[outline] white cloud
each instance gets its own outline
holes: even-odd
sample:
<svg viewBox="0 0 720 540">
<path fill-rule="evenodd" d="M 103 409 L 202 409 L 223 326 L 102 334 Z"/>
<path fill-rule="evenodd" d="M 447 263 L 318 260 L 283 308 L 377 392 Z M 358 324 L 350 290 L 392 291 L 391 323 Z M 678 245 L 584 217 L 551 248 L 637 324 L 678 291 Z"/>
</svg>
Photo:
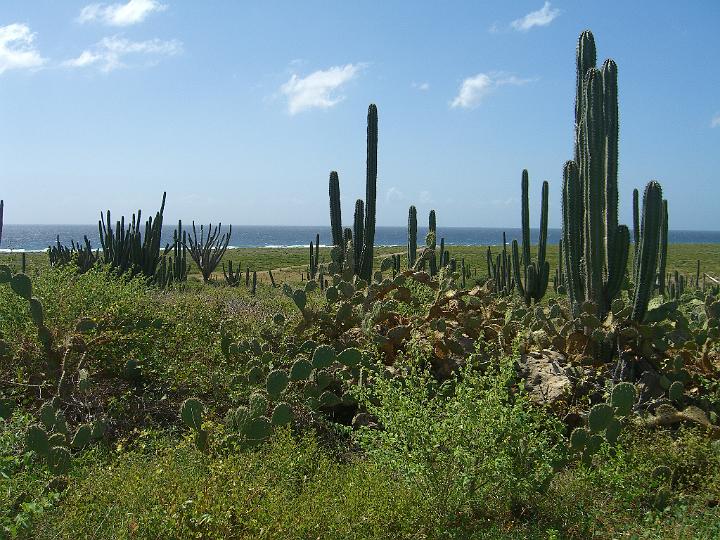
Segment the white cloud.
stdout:
<svg viewBox="0 0 720 540">
<path fill-rule="evenodd" d="M 11 69 L 33 68 L 42 66 L 46 61 L 40 54 L 33 44 L 35 34 L 31 32 L 27 25 L 18 23 L 0 27 L 0 74 Z"/>
<path fill-rule="evenodd" d="M 422 91 L 427 91 L 430 87 L 429 83 L 427 82 L 415 83 L 417 82 L 412 82 L 411 85 L 412 88 Z"/>
<path fill-rule="evenodd" d="M 344 96 L 336 94 L 346 83 L 356 77 L 362 67 L 362 64 L 348 64 L 344 66 L 334 66 L 324 70 L 318 70 L 304 77 L 293 74 L 289 80 L 281 86 L 280 92 L 288 98 L 288 110 L 291 115 L 313 108 L 319 108 L 326 109 L 334 106 L 343 100 Z"/>
<path fill-rule="evenodd" d="M 522 79 L 515 76 L 502 73 L 493 72 L 491 73 L 480 73 L 472 77 L 466 78 L 462 83 L 458 94 L 450 104 L 453 109 L 458 107 L 471 109 L 477 107 L 487 95 L 499 87 L 508 85 L 519 86 L 531 82 L 531 79 Z"/>
<path fill-rule="evenodd" d="M 720 113 L 718 113 L 712 118 L 711 123 L 711 128 L 720 127 Z"/>
<path fill-rule="evenodd" d="M 386 202 L 401 201 L 404 199 L 404 194 L 398 188 L 393 186 L 388 189 L 386 193 Z"/>
<path fill-rule="evenodd" d="M 81 12 L 78 18 L 78 22 L 82 23 L 98 21 L 111 26 L 127 26 L 141 22 L 149 15 L 154 12 L 159 12 L 167 9 L 167 5 L 163 4 L 156 0 L 130 0 L 126 3 L 104 4 L 91 4 L 84 7 Z"/>
<path fill-rule="evenodd" d="M 434 202 L 430 191 L 426 190 L 422 190 L 420 193 L 420 202 L 424 204 L 428 204 Z"/>
<path fill-rule="evenodd" d="M 79 68 L 97 66 L 102 72 L 109 72 L 118 68 L 127 67 L 123 60 L 124 56 L 131 55 L 141 56 L 152 63 L 157 61 L 158 57 L 175 55 L 182 52 L 182 43 L 176 40 L 165 41 L 157 39 L 142 41 L 131 41 L 118 36 L 104 38 L 90 50 L 85 50 L 76 58 L 65 61 L 63 65 L 67 67 Z"/>
<path fill-rule="evenodd" d="M 511 26 L 515 29 L 521 31 L 527 31 L 536 26 L 544 26 L 548 25 L 561 14 L 561 10 L 551 8 L 550 2 L 546 1 L 541 9 L 531 12 L 524 16 L 511 22 Z"/>
</svg>

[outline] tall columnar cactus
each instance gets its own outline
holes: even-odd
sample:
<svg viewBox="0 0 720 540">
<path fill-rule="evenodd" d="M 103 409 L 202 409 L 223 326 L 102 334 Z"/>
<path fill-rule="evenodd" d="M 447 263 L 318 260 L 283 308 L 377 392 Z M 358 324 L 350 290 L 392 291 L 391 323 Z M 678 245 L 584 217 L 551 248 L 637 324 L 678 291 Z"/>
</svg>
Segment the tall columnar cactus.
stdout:
<svg viewBox="0 0 720 540">
<path fill-rule="evenodd" d="M 410 206 L 408 217 L 408 236 L 407 259 L 408 268 L 412 268 L 414 266 L 417 256 L 417 211 L 415 206 Z"/>
<path fill-rule="evenodd" d="M 547 181 L 543 182 L 542 193 L 540 231 L 538 247 L 538 262 L 531 261 L 530 244 L 529 201 L 529 180 L 527 170 L 523 170 L 521 183 L 522 193 L 521 215 L 522 225 L 522 264 L 519 259 L 517 240 L 513 240 L 512 248 L 514 276 L 520 294 L 524 299 L 527 306 L 533 301 L 538 303 L 545 294 L 549 279 L 549 263 L 546 259 L 547 243 L 548 209 L 548 195 L 549 187 Z M 521 268 L 524 275 L 524 280 L 521 276 Z"/>
<path fill-rule="evenodd" d="M 377 108 L 375 104 L 371 104 L 368 109 L 367 124 L 367 145 L 366 178 L 365 219 L 365 228 L 363 238 L 363 244 L 360 276 L 367 281 L 371 279 L 373 267 L 374 245 L 376 218 L 377 161 L 378 139 L 378 119 Z"/>
<path fill-rule="evenodd" d="M 589 301 L 596 305 L 600 315 L 604 315 L 621 288 L 626 274 L 629 245 L 629 232 L 626 226 L 618 224 L 618 190 L 617 186 L 618 144 L 617 65 L 611 60 L 607 60 L 600 71 L 594 67 L 596 58 L 594 39 L 590 31 L 581 33 L 577 53 L 577 76 L 575 165 L 565 165 L 563 192 L 563 239 L 565 250 L 567 288 L 576 314 L 582 301 Z"/>
<path fill-rule="evenodd" d="M 341 213 L 339 179 L 338 174 L 335 170 L 330 173 L 329 184 L 330 216 L 332 236 L 332 241 L 334 246 L 344 246 L 343 239 L 343 233 Z"/>
<path fill-rule="evenodd" d="M 361 267 L 361 261 L 364 238 L 364 229 L 365 211 L 363 199 L 356 200 L 354 215 L 353 242 L 354 257 L 353 266 L 355 275 L 360 275 Z"/>
<path fill-rule="evenodd" d="M 662 200 L 661 221 L 661 226 L 659 239 L 660 245 L 659 249 L 658 274 L 657 278 L 658 284 L 658 290 L 661 295 L 665 295 L 666 277 L 667 250 L 668 244 L 668 205 L 667 200 Z"/>
<path fill-rule="evenodd" d="M 3 222 L 4 202 L 3 200 L 0 200 L 0 243 L 2 240 Z"/>
<path fill-rule="evenodd" d="M 436 214 L 435 210 L 431 210 L 429 214 L 428 227 L 428 233 L 426 239 L 426 245 L 431 251 L 429 265 L 430 275 L 433 276 L 437 274 L 437 265 L 438 263 L 435 252 L 437 243 L 437 237 Z"/>
<path fill-rule="evenodd" d="M 654 288 L 659 254 L 660 232 L 662 226 L 663 212 L 662 190 L 659 183 L 651 181 L 646 186 L 643 198 L 642 216 L 637 270 L 635 276 L 635 288 L 633 302 L 632 319 L 641 323 L 647 311 L 649 301 Z"/>
</svg>

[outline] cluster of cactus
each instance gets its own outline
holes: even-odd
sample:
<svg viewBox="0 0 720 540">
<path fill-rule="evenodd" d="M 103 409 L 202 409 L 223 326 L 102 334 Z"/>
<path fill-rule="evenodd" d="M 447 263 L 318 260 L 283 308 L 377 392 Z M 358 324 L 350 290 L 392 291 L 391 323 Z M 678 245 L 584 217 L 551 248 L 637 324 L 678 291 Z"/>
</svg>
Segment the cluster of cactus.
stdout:
<svg viewBox="0 0 720 540">
<path fill-rule="evenodd" d="M 183 423 L 194 432 L 194 442 L 199 451 L 205 451 L 208 446 L 208 432 L 202 426 L 203 421 L 204 405 L 198 398 L 188 398 L 181 404 L 180 411 L 180 417 Z"/>
<path fill-rule="evenodd" d="M 198 238 L 196 227 L 194 221 L 192 227 L 193 233 L 192 237 L 188 235 L 188 239 L 189 249 L 191 257 L 202 274 L 204 282 L 208 282 L 219 264 L 228 247 L 232 232 L 232 225 L 230 225 L 228 233 L 222 233 L 222 223 L 214 227 L 209 223 L 206 236 L 203 224 L 200 227 L 200 237 Z"/>
<path fill-rule="evenodd" d="M 377 105 L 371 104 L 368 109 L 367 124 L 366 192 L 365 200 L 358 199 L 355 206 L 354 225 L 352 232 L 352 237 L 354 241 L 354 273 L 367 281 L 372 277 L 373 271 L 374 248 L 376 217 L 378 126 Z M 340 192 L 338 174 L 334 170 L 330 174 L 329 189 L 331 228 L 334 247 L 339 247 L 341 256 L 344 252 L 349 235 L 343 232 L 340 205 Z"/>
<path fill-rule="evenodd" d="M 511 294 L 515 287 L 516 283 L 513 270 L 513 263 L 508 254 L 506 236 L 505 232 L 503 232 L 503 251 L 494 258 L 490 246 L 488 246 L 486 254 L 487 261 L 488 279 L 492 279 L 493 288 L 495 292 L 501 295 L 507 295 Z"/>
<path fill-rule="evenodd" d="M 233 267 L 233 262 L 228 260 L 228 266 L 227 271 L 224 263 L 222 263 L 223 274 L 226 284 L 231 287 L 236 287 L 241 285 L 245 278 L 246 286 L 249 280 L 244 277 L 244 273 L 240 264 L 238 263 L 235 271 Z M 248 276 L 249 278 L 249 267 L 248 269 Z"/>
<path fill-rule="evenodd" d="M 54 267 L 65 266 L 74 262 L 77 267 L 77 271 L 82 274 L 90 270 L 97 262 L 99 258 L 99 250 L 93 251 L 89 239 L 85 235 L 83 244 L 77 243 L 72 239 L 70 248 L 61 244 L 58 234 L 55 246 L 49 246 L 47 251 L 49 258 L 50 265 Z"/>
<path fill-rule="evenodd" d="M 549 187 L 547 181 L 543 182 L 542 189 L 540 232 L 538 246 L 538 261 L 532 261 L 530 251 L 529 197 L 529 180 L 527 170 L 523 170 L 521 183 L 522 197 L 521 213 L 522 229 L 522 263 L 519 257 L 517 240 L 513 240 L 512 246 L 514 275 L 517 288 L 520 295 L 528 306 L 533 302 L 537 303 L 544 297 L 549 281 L 549 264 L 546 260 L 548 216 L 548 193 Z"/>
<path fill-rule="evenodd" d="M 124 216 L 118 221 L 113 229 L 109 209 L 105 215 L 101 214 L 101 219 L 98 223 L 99 234 L 102 250 L 102 262 L 120 274 L 129 273 L 134 276 L 140 274 L 150 279 L 154 277 L 161 259 L 161 239 L 164 207 L 167 193 L 163 193 L 161 206 L 154 219 L 150 218 L 146 221 L 144 235 L 141 230 L 141 213 L 139 209 L 137 215 L 133 214 L 131 222 L 125 228 L 125 220 Z"/>
<path fill-rule="evenodd" d="M 570 437 L 570 446 L 573 451 L 581 453 L 583 462 L 589 466 L 593 456 L 605 441 L 614 445 L 622 429 L 621 420 L 631 413 L 637 398 L 637 391 L 633 384 L 626 382 L 622 382 L 613 387 L 609 403 L 596 404 L 591 408 L 587 418 L 587 426 L 575 428 Z"/>
<path fill-rule="evenodd" d="M 581 306 L 586 300 L 594 303 L 602 317 L 607 313 L 613 300 L 618 296 L 626 277 L 629 246 L 629 229 L 624 225 L 618 224 L 618 125 L 617 66 L 613 60 L 606 60 L 601 69 L 596 69 L 596 50 L 592 32 L 586 31 L 580 35 L 577 51 L 577 69 L 575 115 L 575 159 L 565 164 L 563 175 L 563 240 L 567 289 L 574 312 L 578 314 Z M 659 184 L 650 181 L 645 190 L 641 228 L 638 235 L 635 276 L 634 307 L 632 317 L 635 321 L 642 321 L 655 284 L 662 216 L 662 192 Z"/>
<path fill-rule="evenodd" d="M 166 245 L 163 255 L 153 280 L 155 284 L 163 288 L 173 283 L 186 282 L 189 271 L 189 264 L 187 258 L 187 235 L 182 226 L 182 221 L 179 219 L 177 228 L 173 233 L 173 243 Z"/>
<path fill-rule="evenodd" d="M 245 377 L 249 384 L 262 386 L 250 396 L 249 403 L 230 410 L 227 417 L 227 425 L 241 436 L 243 441 L 250 444 L 261 442 L 268 438 L 275 427 L 286 425 L 293 421 L 293 411 L 288 401 L 293 396 L 302 396 L 301 401 L 310 410 L 317 411 L 323 408 L 331 408 L 341 404 L 353 406 L 356 402 L 349 393 L 338 392 L 342 387 L 342 380 L 359 377 L 359 371 L 363 356 L 357 348 L 347 348 L 338 353 L 330 345 L 319 345 L 309 339 L 295 351 L 295 358 L 288 367 L 278 366 L 274 355 L 269 351 L 264 351 L 257 340 L 229 345 L 229 354 L 252 354 Z M 273 320 L 280 326 L 285 322 L 283 314 L 277 314 Z"/>
<path fill-rule="evenodd" d="M 98 420 L 78 426 L 74 433 L 70 433 L 65 417 L 52 403 L 48 402 L 42 406 L 39 413 L 41 423 L 30 425 L 26 432 L 26 449 L 35 452 L 38 456 L 44 459 L 49 469 L 53 474 L 62 475 L 66 473 L 70 467 L 72 456 L 72 451 L 80 451 L 92 442 L 101 438 L 106 430 L 106 425 L 102 420 Z"/>
<path fill-rule="evenodd" d="M 676 270 L 668 281 L 667 291 L 665 293 L 666 297 L 672 300 L 679 300 L 685 291 L 687 281 L 685 276 L 681 274 Z M 663 283 L 666 278 L 663 273 Z"/>
</svg>

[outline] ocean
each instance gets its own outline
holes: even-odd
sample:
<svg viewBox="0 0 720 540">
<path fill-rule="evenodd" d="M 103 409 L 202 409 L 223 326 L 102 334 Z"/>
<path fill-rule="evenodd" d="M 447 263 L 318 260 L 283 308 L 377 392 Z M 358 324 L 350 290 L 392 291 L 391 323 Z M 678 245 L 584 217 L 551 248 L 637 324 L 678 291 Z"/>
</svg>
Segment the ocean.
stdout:
<svg viewBox="0 0 720 540">
<path fill-rule="evenodd" d="M 21 225 L 5 224 L 0 252 L 36 252 L 46 250 L 49 245 L 55 244 L 58 234 L 62 244 L 70 245 L 70 240 L 81 241 L 86 235 L 94 248 L 100 247 L 97 225 Z M 230 246 L 238 248 L 259 248 L 304 247 L 315 241 L 315 235 L 319 233 L 321 246 L 331 244 L 330 228 L 325 226 L 234 226 Z M 520 238 L 520 228 L 446 227 L 438 227 L 438 238 L 444 237 L 447 245 L 497 245 L 502 243 L 502 232 L 506 231 L 508 242 Z M 720 231 L 700 231 L 670 230 L 668 240 L 672 243 L 720 243 Z M 376 245 L 405 245 L 407 241 L 407 227 L 377 226 L 376 231 Z M 548 241 L 555 244 L 560 240 L 561 229 L 548 229 Z M 171 241 L 175 225 L 163 227 L 163 245 Z M 423 245 L 427 228 L 418 227 L 418 243 Z M 532 241 L 537 242 L 538 230 L 534 228 L 531 232 Z"/>
</svg>

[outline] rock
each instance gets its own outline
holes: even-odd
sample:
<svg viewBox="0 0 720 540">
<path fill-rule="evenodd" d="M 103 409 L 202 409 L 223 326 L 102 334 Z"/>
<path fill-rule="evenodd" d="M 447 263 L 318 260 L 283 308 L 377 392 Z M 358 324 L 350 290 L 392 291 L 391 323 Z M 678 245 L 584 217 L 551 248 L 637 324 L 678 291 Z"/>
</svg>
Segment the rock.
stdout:
<svg viewBox="0 0 720 540">
<path fill-rule="evenodd" d="M 525 387 L 533 401 L 539 404 L 551 405 L 567 396 L 572 390 L 572 383 L 566 373 L 565 366 L 567 362 L 563 354 L 546 349 L 541 352 L 533 352 L 522 356 L 519 362 L 519 374 L 525 381 Z"/>
<path fill-rule="evenodd" d="M 377 427 L 374 417 L 368 413 L 358 413 L 352 420 L 352 425 L 353 429 L 357 429 L 363 426 L 373 428 Z"/>
</svg>

